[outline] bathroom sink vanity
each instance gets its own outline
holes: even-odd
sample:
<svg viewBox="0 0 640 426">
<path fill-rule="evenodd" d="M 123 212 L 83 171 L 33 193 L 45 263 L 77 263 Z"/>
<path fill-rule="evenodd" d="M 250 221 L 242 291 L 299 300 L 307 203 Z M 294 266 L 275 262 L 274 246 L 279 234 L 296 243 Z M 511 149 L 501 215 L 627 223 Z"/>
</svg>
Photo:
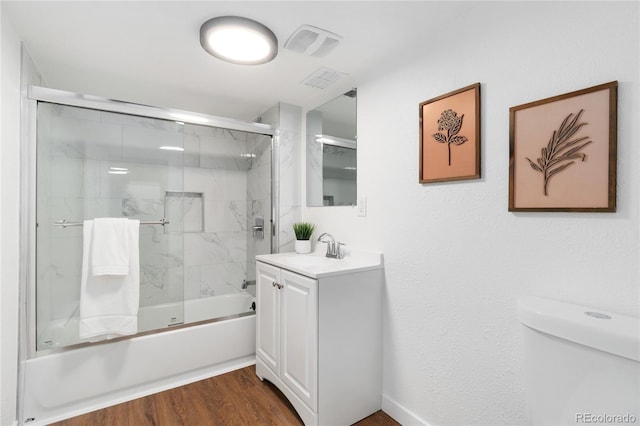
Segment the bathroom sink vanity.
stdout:
<svg viewBox="0 0 640 426">
<path fill-rule="evenodd" d="M 256 293 L 257 300 L 256 333 L 256 373 L 261 379 L 271 381 L 288 398 L 306 425 L 349 425 L 381 409 L 382 365 L 382 335 L 381 322 L 383 267 L 382 253 L 352 250 L 342 259 L 329 259 L 318 253 L 304 255 L 289 253 L 257 256 Z"/>
</svg>

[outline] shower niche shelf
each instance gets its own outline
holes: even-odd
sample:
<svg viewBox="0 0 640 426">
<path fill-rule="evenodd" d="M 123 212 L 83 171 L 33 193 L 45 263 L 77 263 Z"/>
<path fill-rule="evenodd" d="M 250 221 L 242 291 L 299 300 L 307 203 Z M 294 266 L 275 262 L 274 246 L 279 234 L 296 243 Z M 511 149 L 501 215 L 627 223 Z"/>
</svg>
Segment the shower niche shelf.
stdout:
<svg viewBox="0 0 640 426">
<path fill-rule="evenodd" d="M 187 233 L 197 233 L 204 232 L 204 219 L 205 215 L 204 208 L 204 200 L 203 193 L 199 192 L 165 191 L 165 216 L 174 223 L 174 229 Z M 171 232 L 171 226 L 169 229 L 165 228 L 165 232 Z M 179 230 L 181 224 L 183 229 Z"/>
</svg>

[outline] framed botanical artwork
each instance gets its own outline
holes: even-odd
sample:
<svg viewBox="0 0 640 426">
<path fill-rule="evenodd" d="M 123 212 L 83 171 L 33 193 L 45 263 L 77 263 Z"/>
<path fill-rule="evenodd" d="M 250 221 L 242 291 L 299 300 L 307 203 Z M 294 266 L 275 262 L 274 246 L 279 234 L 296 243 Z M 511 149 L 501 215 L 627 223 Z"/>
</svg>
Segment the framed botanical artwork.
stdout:
<svg viewBox="0 0 640 426">
<path fill-rule="evenodd" d="M 426 183 L 480 178 L 480 82 L 423 102 L 419 104 L 420 126 L 419 159 L 419 183 Z"/>
<path fill-rule="evenodd" d="M 510 108 L 509 211 L 615 212 L 616 202 L 617 124 L 617 80 L 608 83 Z"/>
</svg>

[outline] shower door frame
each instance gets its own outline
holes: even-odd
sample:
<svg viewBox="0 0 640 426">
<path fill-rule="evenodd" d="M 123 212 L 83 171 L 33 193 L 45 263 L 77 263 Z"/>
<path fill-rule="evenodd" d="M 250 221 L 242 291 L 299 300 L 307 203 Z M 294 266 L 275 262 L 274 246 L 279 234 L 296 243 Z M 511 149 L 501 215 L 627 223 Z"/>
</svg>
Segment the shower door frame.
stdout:
<svg viewBox="0 0 640 426">
<path fill-rule="evenodd" d="M 27 256 L 21 256 L 21 275 L 20 334 L 26 337 L 20 339 L 20 352 L 26 355 L 22 360 L 48 354 L 54 351 L 65 350 L 65 348 L 36 351 L 36 225 L 36 170 L 37 104 L 43 102 L 137 116 L 239 131 L 267 136 L 271 136 L 271 216 L 270 229 L 264 230 L 271 233 L 271 253 L 276 253 L 279 246 L 278 242 L 277 221 L 279 210 L 277 185 L 274 176 L 277 156 L 275 139 L 278 135 L 275 127 L 264 123 L 248 122 L 222 117 L 170 108 L 158 107 L 122 101 L 97 96 L 81 94 L 38 86 L 28 86 L 23 106 L 23 123 L 22 170 L 21 185 L 23 196 L 21 202 L 21 252 Z"/>
</svg>

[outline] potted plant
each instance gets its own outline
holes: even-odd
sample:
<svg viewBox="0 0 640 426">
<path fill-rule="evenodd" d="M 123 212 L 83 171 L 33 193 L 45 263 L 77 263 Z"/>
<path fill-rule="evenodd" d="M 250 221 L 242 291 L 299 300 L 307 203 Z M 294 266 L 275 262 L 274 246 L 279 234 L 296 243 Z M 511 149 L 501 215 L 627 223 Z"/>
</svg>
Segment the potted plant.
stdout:
<svg viewBox="0 0 640 426">
<path fill-rule="evenodd" d="M 295 252 L 302 254 L 311 253 L 311 244 L 310 239 L 315 227 L 313 224 L 305 222 L 298 222 L 293 224 L 293 227 L 296 238 L 295 247 Z"/>
</svg>

